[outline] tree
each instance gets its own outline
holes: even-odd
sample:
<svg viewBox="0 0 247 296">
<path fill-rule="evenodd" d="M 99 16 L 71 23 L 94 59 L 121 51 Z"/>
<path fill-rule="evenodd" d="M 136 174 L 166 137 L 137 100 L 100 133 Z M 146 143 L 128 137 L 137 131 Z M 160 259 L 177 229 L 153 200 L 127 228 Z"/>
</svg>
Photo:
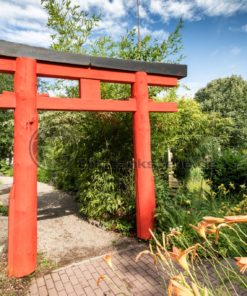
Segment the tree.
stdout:
<svg viewBox="0 0 247 296">
<path fill-rule="evenodd" d="M 48 14 L 48 21 L 47 25 L 52 31 L 51 37 L 52 41 L 51 48 L 60 51 L 67 51 L 79 53 L 83 52 L 83 46 L 86 42 L 88 38 L 91 34 L 93 29 L 97 24 L 99 20 L 99 17 L 95 15 L 90 16 L 84 11 L 80 10 L 80 6 L 76 4 L 73 4 L 71 0 L 54 1 L 52 0 L 42 0 L 41 3 Z"/>
<path fill-rule="evenodd" d="M 239 76 L 233 76 L 225 78 L 216 79 L 211 82 L 204 88 L 198 91 L 195 95 L 195 100 L 201 104 L 203 110 L 207 112 L 217 112 L 224 118 L 229 118 L 233 121 L 233 125 L 230 134 L 230 141 L 229 143 L 230 147 L 241 148 L 247 148 L 247 118 L 246 114 L 247 108 L 247 82 Z"/>
</svg>

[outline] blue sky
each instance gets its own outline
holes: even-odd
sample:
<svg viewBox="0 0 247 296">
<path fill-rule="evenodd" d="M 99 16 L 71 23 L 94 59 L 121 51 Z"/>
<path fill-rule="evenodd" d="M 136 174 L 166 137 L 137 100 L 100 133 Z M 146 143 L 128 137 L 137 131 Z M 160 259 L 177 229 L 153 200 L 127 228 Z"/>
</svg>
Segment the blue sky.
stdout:
<svg viewBox="0 0 247 296">
<path fill-rule="evenodd" d="M 179 92 L 187 96 L 192 96 L 199 88 L 203 87 L 213 79 L 238 74 L 247 80 L 247 0 L 140 0 L 141 28 L 142 36 L 149 33 L 158 38 L 167 38 L 168 34 L 174 29 L 180 17 L 184 18 L 185 26 L 182 32 L 184 47 L 183 53 L 186 57 L 182 62 L 188 65 L 188 77 L 182 81 L 190 90 L 183 88 Z M 50 33 L 46 27 L 47 15 L 42 8 L 39 0 L 0 0 L 1 13 L 0 24 L 0 39 L 46 47 L 50 45 Z M 99 12 L 102 16 L 102 21 L 94 33 L 98 35 L 110 34 L 117 38 L 135 25 L 136 0 L 74 0 L 85 10 L 89 12 Z"/>
</svg>

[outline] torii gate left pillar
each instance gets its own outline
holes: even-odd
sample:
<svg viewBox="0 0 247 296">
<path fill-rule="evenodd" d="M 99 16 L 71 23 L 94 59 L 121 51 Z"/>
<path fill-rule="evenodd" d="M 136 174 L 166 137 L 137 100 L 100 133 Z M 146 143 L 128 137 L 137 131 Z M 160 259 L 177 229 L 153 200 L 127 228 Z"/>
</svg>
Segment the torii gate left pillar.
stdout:
<svg viewBox="0 0 247 296">
<path fill-rule="evenodd" d="M 54 63 L 38 61 L 34 59 L 16 56 L 16 59 L 4 57 L 0 59 L 0 72 L 14 73 L 14 93 L 4 92 L 0 97 L 0 109 L 14 109 L 14 181 L 9 200 L 9 231 L 8 254 L 8 268 L 9 276 L 21 277 L 30 274 L 36 269 L 37 259 L 37 162 L 33 160 L 33 156 L 37 155 L 37 140 L 38 120 L 38 110 L 122 112 L 133 112 L 134 151 L 135 167 L 137 236 L 142 239 L 150 239 L 150 231 L 154 227 L 155 193 L 154 179 L 152 169 L 150 127 L 149 112 L 176 112 L 177 108 L 176 103 L 157 103 L 148 98 L 148 85 L 165 86 L 176 86 L 178 77 L 174 76 L 154 75 L 139 71 L 131 73 L 122 69 L 108 70 L 109 59 L 103 59 L 107 66 L 103 69 L 98 68 L 98 60 L 90 60 L 90 67 L 80 67 L 57 62 L 57 57 Z M 37 94 L 37 76 L 76 79 L 80 80 L 80 98 L 71 99 L 53 98 Z M 132 85 L 132 97 L 127 100 L 100 100 L 100 81 L 119 83 L 128 83 Z M 144 63 L 136 64 L 135 68 L 143 68 Z M 32 147 L 32 155 L 30 155 L 30 141 L 35 144 Z M 180 65 L 175 65 L 175 73 Z M 57 53 L 60 59 L 61 53 Z M 71 58 L 74 64 L 74 56 Z M 156 68 L 161 66 L 156 64 Z M 185 72 L 183 67 L 181 72 Z"/>
<path fill-rule="evenodd" d="M 38 143 L 32 138 L 37 135 L 38 125 L 37 98 L 36 97 L 37 92 L 36 83 L 36 61 L 28 58 L 20 58 L 16 60 L 16 68 L 14 80 L 14 88 L 16 100 L 16 105 L 14 113 L 14 180 L 9 199 L 9 219 L 8 236 L 9 240 L 8 245 L 8 269 L 9 275 L 19 277 L 29 274 L 36 269 L 37 245 L 37 163 L 32 157 L 30 150 L 30 143 Z M 37 156 L 37 147 L 33 147 L 35 153 L 34 157 Z"/>
</svg>

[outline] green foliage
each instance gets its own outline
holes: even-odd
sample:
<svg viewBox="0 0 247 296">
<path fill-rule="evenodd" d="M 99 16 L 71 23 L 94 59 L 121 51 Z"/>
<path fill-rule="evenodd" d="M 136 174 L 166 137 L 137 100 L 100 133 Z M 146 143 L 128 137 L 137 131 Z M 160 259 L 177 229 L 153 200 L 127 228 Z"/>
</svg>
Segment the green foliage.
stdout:
<svg viewBox="0 0 247 296">
<path fill-rule="evenodd" d="M 247 213 L 247 194 L 244 193 L 242 197 L 242 199 L 237 205 L 233 206 L 229 209 L 228 210 L 227 215 L 243 215 Z"/>
<path fill-rule="evenodd" d="M 0 174 L 7 176 L 13 176 L 13 168 L 11 164 L 5 159 L 1 159 L 3 160 L 0 160 Z"/>
<path fill-rule="evenodd" d="M 97 24 L 99 20 L 99 17 L 95 15 L 89 16 L 86 12 L 81 10 L 79 5 L 75 4 L 70 0 L 64 0 L 60 1 L 56 0 L 41 0 L 42 5 L 48 14 L 48 21 L 47 25 L 49 29 L 52 29 L 52 35 L 51 33 L 52 43 L 51 47 L 56 50 L 61 51 L 66 51 L 81 52 L 82 46 L 87 40 L 91 33 L 93 29 Z"/>
<path fill-rule="evenodd" d="M 47 113 L 42 116 L 41 121 L 42 138 L 39 142 L 40 147 L 45 147 L 44 153 L 39 149 L 41 166 L 45 166 L 46 170 L 40 170 L 42 180 L 50 180 L 61 189 L 77 192 L 82 206 L 82 213 L 86 216 L 94 219 L 98 219 L 104 224 L 114 229 L 121 229 L 126 221 L 130 230 L 135 224 L 134 215 L 135 202 L 134 197 L 132 162 L 133 155 L 132 124 L 131 114 L 91 113 L 79 113 L 58 113 Z M 210 116 L 202 113 L 197 103 L 192 100 L 178 100 L 179 110 L 177 114 L 162 115 L 158 114 L 152 116 L 153 139 L 152 139 L 154 166 L 157 177 L 165 180 L 167 176 L 166 169 L 167 148 L 171 146 L 180 153 L 174 155 L 186 160 L 186 155 L 182 156 L 182 151 L 189 154 L 189 150 L 193 148 L 193 144 L 198 146 L 209 137 L 213 136 L 210 126 Z M 161 225 L 168 217 L 159 215 Z M 200 157 L 204 155 L 204 149 Z M 191 161 L 191 165 L 196 162 Z M 189 166 L 185 169 L 189 171 Z M 157 186 L 159 191 L 159 182 Z M 214 136 L 218 136 L 217 132 Z"/>
<path fill-rule="evenodd" d="M 206 178 L 210 179 L 212 182 L 211 186 L 214 191 L 221 190 L 224 195 L 228 194 L 229 192 L 234 193 L 238 193 L 242 191 L 245 187 L 247 183 L 247 156 L 244 152 L 228 149 L 221 152 L 216 153 L 210 157 L 208 157 L 208 161 L 205 164 L 204 170 Z"/>
<path fill-rule="evenodd" d="M 8 207 L 4 206 L 0 204 L 0 216 L 8 216 Z"/>
<path fill-rule="evenodd" d="M 0 142 L 0 160 L 4 160 L 0 162 L 0 169 L 5 171 L 6 163 L 7 158 L 10 163 L 12 158 L 13 135 L 13 112 L 9 110 L 0 110 L 0 130 L 4 132 L 1 133 Z M 4 91 L 12 91 L 13 89 L 13 77 L 12 75 L 0 74 L 0 94 Z"/>
<path fill-rule="evenodd" d="M 204 88 L 198 91 L 195 95 L 195 100 L 200 103 L 204 111 L 209 112 L 217 112 L 225 118 L 229 118 L 233 121 L 233 125 L 230 131 L 230 147 L 245 148 L 247 144 L 247 119 L 246 115 L 247 105 L 247 82 L 239 76 L 233 76 L 226 78 L 216 79 L 211 82 Z"/>
<path fill-rule="evenodd" d="M 199 165 L 203 161 L 205 156 L 215 150 L 223 143 L 227 143 L 228 137 L 226 132 L 228 127 L 232 124 L 226 119 L 222 119 L 215 114 L 207 114 L 202 112 L 198 103 L 191 99 L 177 99 L 172 97 L 165 100 L 172 101 L 177 101 L 178 105 L 178 112 L 174 114 L 152 114 L 152 136 L 153 158 L 155 162 L 165 161 L 167 148 L 171 146 L 174 158 L 173 161 L 175 165 L 174 171 L 178 178 L 183 179 L 188 176 L 191 167 Z"/>
<path fill-rule="evenodd" d="M 192 168 L 189 175 L 186 186 L 189 192 L 192 192 L 193 194 L 197 194 L 202 198 L 203 198 L 209 193 L 211 189 L 207 182 L 204 178 L 204 175 L 202 169 L 199 167 L 192 167 Z"/>
<path fill-rule="evenodd" d="M 111 50 L 112 52 L 112 56 L 117 57 L 124 59 L 128 59 L 139 60 L 150 62 L 172 62 L 172 63 L 181 61 L 184 57 L 181 53 L 182 47 L 183 49 L 181 34 L 181 30 L 183 27 L 183 22 L 184 21 L 180 20 L 174 31 L 168 36 L 167 40 L 163 40 L 153 39 L 151 35 L 147 35 L 142 38 L 140 42 L 139 46 L 137 46 L 137 34 L 135 29 L 133 29 L 125 34 L 127 35 L 121 37 L 120 41 L 115 43 L 115 48 Z"/>
<path fill-rule="evenodd" d="M 86 114 L 82 113 L 78 114 L 72 113 L 63 114 L 59 113 L 55 116 L 51 113 L 43 116 L 41 129 L 43 134 L 40 142 L 41 146 L 45 144 L 43 151 L 40 149 L 40 156 L 41 166 L 40 173 L 43 180 L 47 178 L 60 188 L 66 190 L 76 192 L 81 205 L 81 212 L 84 216 L 98 220 L 104 225 L 112 229 L 126 232 L 133 228 L 134 224 L 135 199 L 134 196 L 132 162 L 132 136 L 128 133 L 131 123 L 129 113 L 122 116 L 118 114 L 90 113 Z M 121 146 L 125 153 L 118 149 Z M 71 126 L 73 126 L 73 134 L 71 134 Z M 52 144 L 52 149 L 46 149 Z M 65 132 L 66 127 L 70 133 Z M 45 139 L 45 143 L 42 143 L 42 139 Z M 62 121 L 62 125 L 58 124 Z"/>
</svg>

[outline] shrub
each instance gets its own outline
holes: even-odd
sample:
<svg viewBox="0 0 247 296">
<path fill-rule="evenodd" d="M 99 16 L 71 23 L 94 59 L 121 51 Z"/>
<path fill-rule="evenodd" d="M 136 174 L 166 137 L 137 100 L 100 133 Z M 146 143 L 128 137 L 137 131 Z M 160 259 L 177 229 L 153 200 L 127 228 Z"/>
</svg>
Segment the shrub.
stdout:
<svg viewBox="0 0 247 296">
<path fill-rule="evenodd" d="M 224 185 L 226 191 L 228 190 L 234 193 L 239 193 L 244 188 L 242 188 L 247 182 L 247 156 L 244 152 L 228 149 L 222 152 L 212 156 L 205 164 L 204 169 L 205 177 L 212 181 L 211 186 L 214 191 L 217 191 L 222 185 L 222 190 Z"/>
<path fill-rule="evenodd" d="M 6 160 L 0 160 L 0 174 L 8 176 L 13 176 L 13 167 L 6 162 Z"/>
</svg>

